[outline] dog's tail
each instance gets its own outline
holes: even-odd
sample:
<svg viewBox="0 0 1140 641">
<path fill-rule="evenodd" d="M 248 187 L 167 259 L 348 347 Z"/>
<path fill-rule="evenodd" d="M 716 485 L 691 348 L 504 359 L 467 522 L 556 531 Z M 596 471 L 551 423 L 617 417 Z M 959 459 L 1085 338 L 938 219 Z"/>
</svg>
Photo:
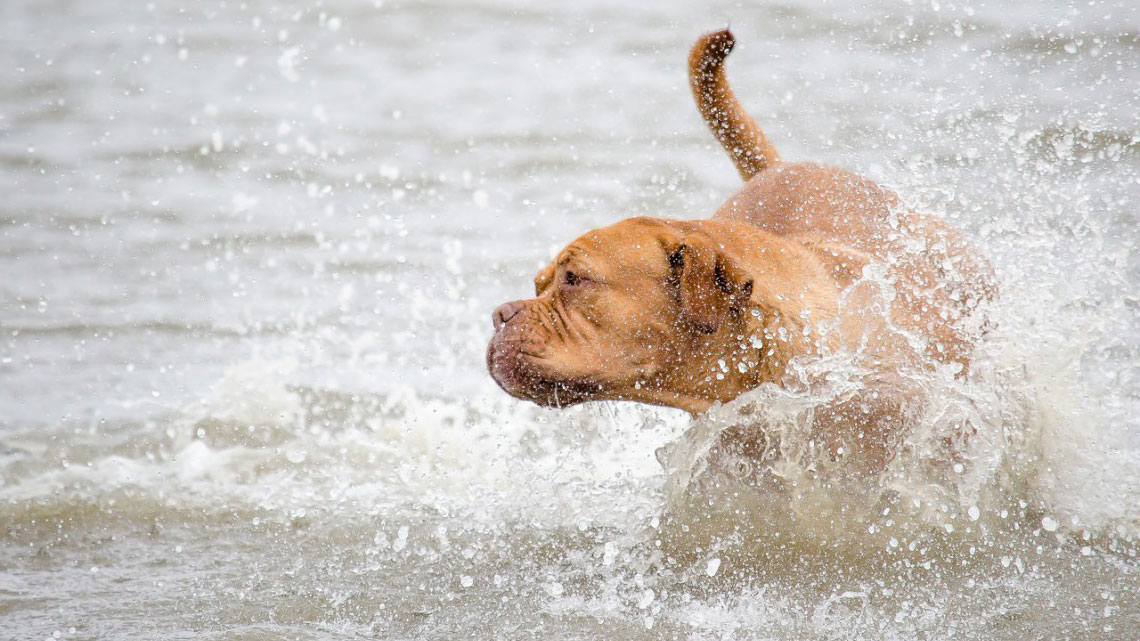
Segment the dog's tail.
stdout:
<svg viewBox="0 0 1140 641">
<path fill-rule="evenodd" d="M 746 180 L 768 167 L 780 162 L 780 156 L 759 127 L 738 102 L 729 86 L 724 69 L 724 61 L 734 46 L 735 40 L 731 32 L 726 29 L 704 35 L 693 46 L 689 59 L 689 74 L 691 87 L 701 114 L 717 139 L 728 152 L 742 177 Z"/>
</svg>

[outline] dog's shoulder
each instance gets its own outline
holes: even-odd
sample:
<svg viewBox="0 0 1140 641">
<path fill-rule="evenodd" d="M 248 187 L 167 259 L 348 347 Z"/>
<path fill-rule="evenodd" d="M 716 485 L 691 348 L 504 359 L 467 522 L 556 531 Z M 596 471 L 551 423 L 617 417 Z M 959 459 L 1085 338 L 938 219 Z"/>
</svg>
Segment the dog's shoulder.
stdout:
<svg viewBox="0 0 1140 641">
<path fill-rule="evenodd" d="M 853 249 L 846 245 L 820 238 L 812 234 L 798 236 L 793 238 L 814 254 L 830 277 L 841 287 L 847 287 L 863 276 L 864 268 L 872 262 L 872 258 L 866 253 Z"/>
</svg>

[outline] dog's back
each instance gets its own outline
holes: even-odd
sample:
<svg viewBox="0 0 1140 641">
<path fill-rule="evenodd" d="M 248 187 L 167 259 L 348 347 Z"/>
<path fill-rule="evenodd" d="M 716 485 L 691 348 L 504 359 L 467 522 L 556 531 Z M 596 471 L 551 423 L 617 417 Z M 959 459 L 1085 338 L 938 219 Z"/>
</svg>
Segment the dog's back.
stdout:
<svg viewBox="0 0 1140 641">
<path fill-rule="evenodd" d="M 743 221 L 819 250 L 822 260 L 835 265 L 840 282 L 861 279 L 864 267 L 873 263 L 883 266 L 882 276 L 895 289 L 889 312 L 894 325 L 927 338 L 924 351 L 941 362 L 967 364 L 973 341 L 982 324 L 975 316 L 979 305 L 994 298 L 996 290 L 992 269 L 987 260 L 964 240 L 960 233 L 939 219 L 908 210 L 895 193 L 849 171 L 814 163 L 784 163 L 777 150 L 731 92 L 724 69 L 724 61 L 736 42 L 727 30 L 704 35 L 693 47 L 689 59 L 691 87 L 699 109 L 711 130 L 727 151 L 747 184 L 719 208 L 713 218 Z"/>
</svg>

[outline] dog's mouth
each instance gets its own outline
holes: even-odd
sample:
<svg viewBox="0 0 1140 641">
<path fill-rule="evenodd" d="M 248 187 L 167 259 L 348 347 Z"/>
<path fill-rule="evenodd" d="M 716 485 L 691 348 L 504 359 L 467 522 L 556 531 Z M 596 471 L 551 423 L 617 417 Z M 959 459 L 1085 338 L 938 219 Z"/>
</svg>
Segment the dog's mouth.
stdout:
<svg viewBox="0 0 1140 641">
<path fill-rule="evenodd" d="M 566 407 L 599 398 L 604 392 L 604 387 L 597 382 L 573 378 L 562 378 L 551 376 L 544 366 L 540 357 L 529 353 L 520 346 L 502 338 L 498 333 L 491 341 L 488 347 L 486 357 L 489 372 L 500 388 L 517 398 L 528 400 L 545 407 Z"/>
</svg>

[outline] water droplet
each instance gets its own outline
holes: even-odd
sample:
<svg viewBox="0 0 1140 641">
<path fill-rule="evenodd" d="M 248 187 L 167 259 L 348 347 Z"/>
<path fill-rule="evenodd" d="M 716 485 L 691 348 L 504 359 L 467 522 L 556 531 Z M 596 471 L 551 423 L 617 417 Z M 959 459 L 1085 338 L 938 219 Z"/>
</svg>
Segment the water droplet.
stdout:
<svg viewBox="0 0 1140 641">
<path fill-rule="evenodd" d="M 713 558 L 708 561 L 706 569 L 707 576 L 711 577 L 716 575 L 721 565 L 721 560 L 718 558 Z"/>
</svg>

